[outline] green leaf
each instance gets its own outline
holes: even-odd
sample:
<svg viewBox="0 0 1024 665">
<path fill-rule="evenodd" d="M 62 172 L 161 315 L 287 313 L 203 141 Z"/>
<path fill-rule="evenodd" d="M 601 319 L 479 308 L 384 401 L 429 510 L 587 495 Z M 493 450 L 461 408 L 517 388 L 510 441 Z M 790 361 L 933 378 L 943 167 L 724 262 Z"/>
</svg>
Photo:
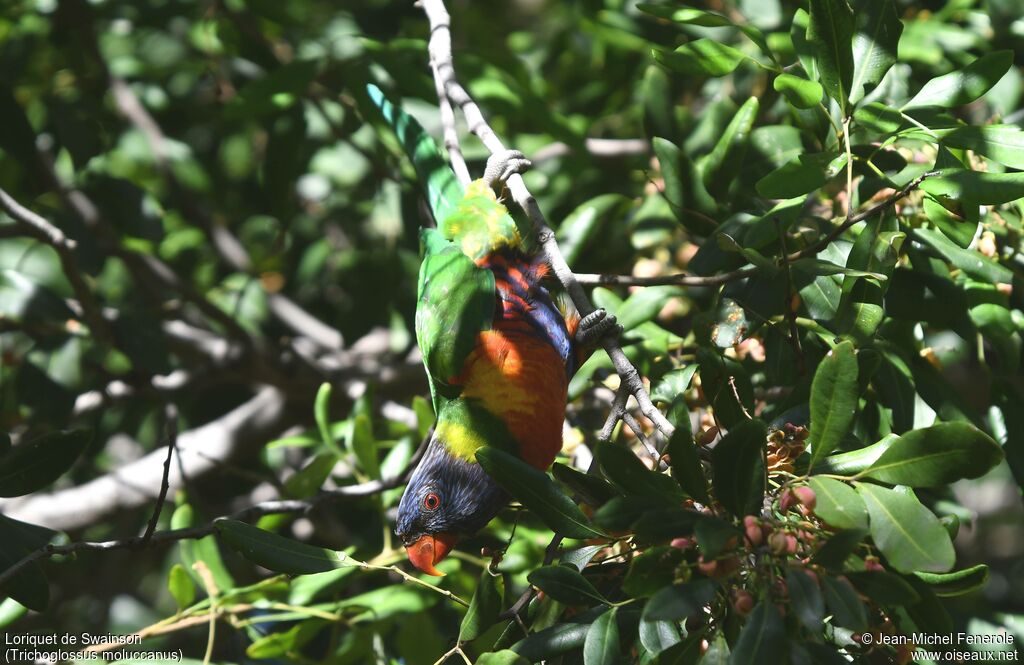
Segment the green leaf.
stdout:
<svg viewBox="0 0 1024 665">
<path fill-rule="evenodd" d="M 707 484 L 703 467 L 700 461 L 696 445 L 688 427 L 677 426 L 669 440 L 667 448 L 671 462 L 672 475 L 688 496 L 704 504 L 708 503 Z"/>
<path fill-rule="evenodd" d="M 811 81 L 795 75 L 783 73 L 775 78 L 773 84 L 774 89 L 784 95 L 791 105 L 799 109 L 810 109 L 821 103 L 823 92 L 822 86 L 817 81 Z"/>
<path fill-rule="evenodd" d="M 720 77 L 733 72 L 746 57 L 743 53 L 734 48 L 712 39 L 702 38 L 682 45 L 674 51 L 654 51 L 654 57 L 656 61 L 672 70 L 685 75 Z"/>
<path fill-rule="evenodd" d="M 731 522 L 721 518 L 701 513 L 694 513 L 696 520 L 694 531 L 701 552 L 705 560 L 716 559 L 727 550 L 735 548 L 743 534 L 738 527 Z"/>
<path fill-rule="evenodd" d="M 196 595 L 196 590 L 191 577 L 181 564 L 174 564 L 171 569 L 168 576 L 168 588 L 179 609 L 183 609 L 188 607 L 194 603 Z"/>
<path fill-rule="evenodd" d="M 853 13 L 846 0 L 810 0 L 810 20 L 806 34 L 807 40 L 811 45 L 819 72 L 819 79 L 829 96 L 838 102 L 844 116 L 848 115 L 847 106 L 851 91 L 854 68 L 852 45 L 854 26 Z"/>
<path fill-rule="evenodd" d="M 641 621 L 638 630 L 641 644 L 650 655 L 657 655 L 683 641 L 680 632 L 675 622 L 659 620 L 657 621 Z"/>
<path fill-rule="evenodd" d="M 826 473 L 838 475 L 854 475 L 863 471 L 876 461 L 898 439 L 898 435 L 888 435 L 876 443 L 857 450 L 830 456 L 813 466 L 812 472 L 817 474 Z"/>
<path fill-rule="evenodd" d="M 630 494 L 660 498 L 670 502 L 677 501 L 683 498 L 679 485 L 666 475 L 659 473 L 648 468 L 643 464 L 634 452 L 624 445 L 607 442 L 599 442 L 594 449 L 595 456 L 604 475 L 613 483 Z"/>
<path fill-rule="evenodd" d="M 92 439 L 92 432 L 87 430 L 54 431 L 12 448 L 5 454 L 0 457 L 0 496 L 5 497 L 21 496 L 43 488 L 52 483 L 69 469 Z"/>
<path fill-rule="evenodd" d="M 697 363 L 692 363 L 683 368 L 674 370 L 665 374 L 659 383 L 655 385 L 651 393 L 651 399 L 657 402 L 672 403 L 680 395 L 689 389 L 692 378 L 699 366 Z"/>
<path fill-rule="evenodd" d="M 755 185 L 757 193 L 764 197 L 774 199 L 788 199 L 798 197 L 818 189 L 837 173 L 835 166 L 836 155 L 831 153 L 809 153 L 800 155 L 761 178 Z"/>
<path fill-rule="evenodd" d="M 690 208 L 699 207 L 702 197 L 711 198 L 705 191 L 702 195 L 694 189 L 700 185 L 693 163 L 680 148 L 667 139 L 655 136 L 652 140 L 652 147 L 657 158 L 664 181 L 663 196 L 671 208 L 677 220 L 688 230 L 699 235 L 710 235 L 717 226 L 702 215 L 690 213 Z"/>
<path fill-rule="evenodd" d="M 841 531 L 830 537 L 818 550 L 812 558 L 812 563 L 823 566 L 829 570 L 838 571 L 842 570 L 846 561 L 854 549 L 858 547 L 866 536 L 868 532 L 854 529 Z"/>
<path fill-rule="evenodd" d="M 857 571 L 848 573 L 845 575 L 860 593 L 879 605 L 884 606 L 901 606 L 912 605 L 918 602 L 920 597 L 913 587 L 899 575 L 886 571 Z"/>
<path fill-rule="evenodd" d="M 832 452 L 850 428 L 856 411 L 859 391 L 857 382 L 858 368 L 855 351 L 852 342 L 844 341 L 831 350 L 816 370 L 811 388 L 810 411 L 810 442 L 812 453 L 811 466 Z"/>
<path fill-rule="evenodd" d="M 936 130 L 932 132 L 946 147 L 973 151 L 1001 164 L 1018 169 L 1024 169 L 1024 130 L 1015 125 L 988 125 L 984 126 L 964 126 L 949 130 Z M 914 137 L 927 138 L 928 134 L 921 132 L 915 133 Z"/>
<path fill-rule="evenodd" d="M 320 386 L 315 397 L 314 406 L 314 416 L 322 441 L 327 447 L 340 453 L 338 448 L 331 433 L 329 413 L 329 408 L 332 392 L 332 387 L 330 383 L 324 382 Z"/>
<path fill-rule="evenodd" d="M 821 629 L 825 614 L 824 600 L 817 582 L 804 570 L 794 567 L 788 567 L 786 573 L 786 583 L 790 599 L 790 603 L 800 623 L 812 634 L 818 634 Z"/>
<path fill-rule="evenodd" d="M 596 474 L 588 474 L 556 461 L 551 468 L 552 474 L 556 480 L 562 483 L 572 490 L 579 500 L 588 504 L 598 506 L 621 494 L 613 485 L 603 478 Z"/>
<path fill-rule="evenodd" d="M 935 78 L 925 83 L 914 97 L 901 108 L 905 110 L 933 106 L 949 108 L 967 104 L 978 98 L 994 86 L 1013 65 L 1013 53 L 1007 49 L 986 54 L 960 70 Z"/>
<path fill-rule="evenodd" d="M 618 608 L 612 607 L 596 619 L 588 629 L 584 643 L 583 654 L 585 665 L 614 665 L 619 659 L 622 648 L 616 619 Z"/>
<path fill-rule="evenodd" d="M 905 485 L 913 487 L 929 487 L 949 484 L 961 479 L 979 477 L 997 465 L 1003 458 L 1002 448 L 987 435 L 970 424 L 959 422 L 950 422 L 910 431 L 896 439 L 878 459 L 860 475 L 894 485 Z"/>
<path fill-rule="evenodd" d="M 698 163 L 706 189 L 713 195 L 725 193 L 739 172 L 741 164 L 747 152 L 749 137 L 759 110 L 759 101 L 757 97 L 750 97 L 739 109 L 725 129 L 712 150 L 705 159 Z"/>
<path fill-rule="evenodd" d="M 862 632 L 868 628 L 866 611 L 863 603 L 850 583 L 846 579 L 829 576 L 823 576 L 823 582 L 825 603 L 829 611 L 833 616 L 832 620 L 835 624 L 855 631 Z"/>
<path fill-rule="evenodd" d="M 203 562 L 211 572 L 214 582 L 218 589 L 222 591 L 234 588 L 235 582 L 225 567 L 218 547 L 217 540 L 211 535 L 195 540 L 185 540 L 180 542 L 180 551 L 183 564 L 187 571 L 199 587 L 203 589 L 203 581 L 193 567 L 196 562 Z M 178 506 L 172 515 L 171 524 L 171 529 L 181 529 L 196 526 L 196 521 L 192 505 L 185 503 Z"/>
<path fill-rule="evenodd" d="M 879 102 L 873 102 L 857 109 L 853 116 L 856 123 L 880 134 L 887 135 L 896 133 L 903 124 L 904 119 L 900 111 Z"/>
<path fill-rule="evenodd" d="M 701 612 L 703 608 L 713 600 L 717 591 L 717 583 L 709 579 L 699 579 L 693 581 L 664 588 L 649 599 L 644 608 L 641 620 L 646 621 L 666 620 L 671 621 L 681 620 Z"/>
<path fill-rule="evenodd" d="M 414 412 L 416 416 L 417 428 L 417 432 L 420 440 L 425 439 L 434 423 L 435 418 L 432 406 L 423 396 L 418 395 L 413 397 L 412 406 Z"/>
<path fill-rule="evenodd" d="M 964 272 L 980 280 L 995 283 L 1011 283 L 1013 278 L 1012 272 L 1004 266 L 988 258 L 976 251 L 963 249 L 935 230 L 919 228 L 914 230 L 914 238 L 931 248 L 947 261 Z M 1014 174 L 1024 176 L 1024 172 L 1020 174 Z M 1024 179 L 1020 182 L 1024 186 Z"/>
<path fill-rule="evenodd" d="M 657 286 L 638 290 L 626 299 L 616 314 L 619 323 L 627 333 L 642 324 L 655 318 L 670 299 L 681 296 L 685 293 L 682 289 L 672 286 Z"/>
<path fill-rule="evenodd" d="M 952 597 L 967 594 L 985 586 L 989 576 L 989 567 L 985 564 L 979 564 L 972 567 L 947 573 L 916 572 L 915 576 L 930 587 L 936 595 L 944 597 Z"/>
<path fill-rule="evenodd" d="M 607 604 L 606 600 L 602 595 L 581 573 L 574 568 L 558 565 L 541 567 L 531 572 L 527 577 L 528 581 L 556 601 L 569 605 L 584 606 L 589 606 L 595 603 Z"/>
<path fill-rule="evenodd" d="M 16 520 L 0 515 L 0 541 L 4 542 L 4 547 L 0 548 L 0 571 L 5 571 L 17 563 L 26 555 L 47 545 L 58 536 L 57 532 L 40 526 Z M 41 566 L 35 561 L 25 566 L 0 587 L 0 592 L 26 607 L 40 612 L 46 611 L 49 600 L 49 584 Z"/>
<path fill-rule="evenodd" d="M 825 260 L 819 259 L 806 258 L 794 261 L 790 264 L 793 268 L 810 275 L 821 276 L 827 276 L 840 274 L 853 277 L 870 277 L 882 281 L 887 279 L 886 275 L 880 273 L 854 269 L 838 265 Z"/>
<path fill-rule="evenodd" d="M 867 507 L 870 519 L 870 530 L 873 541 L 895 570 L 906 573 L 917 571 L 936 572 L 945 572 L 951 569 L 955 561 L 955 554 L 948 534 L 934 514 L 920 503 L 911 491 L 900 491 L 866 483 L 855 483 L 856 487 Z"/>
<path fill-rule="evenodd" d="M 6 628 L 14 623 L 28 613 L 29 609 L 12 598 L 8 598 L 0 602 L 0 628 Z"/>
<path fill-rule="evenodd" d="M 377 454 L 377 444 L 373 434 L 370 418 L 364 414 L 360 414 L 353 417 L 350 422 L 349 436 L 347 444 L 354 454 L 362 470 L 372 479 L 380 479 L 380 464 Z"/>
<path fill-rule="evenodd" d="M 649 548 L 630 562 L 630 566 L 622 585 L 623 590 L 633 598 L 641 598 L 650 596 L 673 583 L 675 574 L 675 569 L 683 562 L 684 552 L 679 548 L 667 545 L 661 545 Z"/>
<path fill-rule="evenodd" d="M 762 456 L 766 443 L 767 429 L 764 423 L 759 419 L 743 420 L 735 425 L 715 447 L 712 452 L 713 483 L 715 494 L 724 507 L 734 515 L 752 514 L 758 510 L 764 493 L 764 484 Z"/>
<path fill-rule="evenodd" d="M 498 616 L 502 608 L 502 577 L 492 575 L 489 570 L 485 567 L 482 573 L 466 614 L 461 623 L 458 641 L 463 642 L 474 640 L 498 621 Z"/>
<path fill-rule="evenodd" d="M 332 452 L 318 454 L 302 469 L 286 479 L 284 487 L 288 496 L 296 498 L 306 498 L 314 495 L 321 488 L 337 462 L 337 456 Z"/>
<path fill-rule="evenodd" d="M 998 205 L 1012 202 L 1024 197 L 1024 172 L 996 173 L 951 168 L 942 170 L 938 176 L 929 177 L 920 184 L 921 189 L 934 197 L 958 200 L 977 205 Z"/>
<path fill-rule="evenodd" d="M 868 517 L 865 505 L 857 492 L 846 483 L 831 478 L 819 477 L 814 476 L 809 479 L 809 484 L 816 496 L 816 505 L 814 513 L 833 528 L 844 530 L 849 529 L 868 530 Z"/>
<path fill-rule="evenodd" d="M 515 652 L 511 650 L 501 650 L 501 651 L 481 654 L 476 661 L 476 665 L 530 665 L 530 661 Z"/>
<path fill-rule="evenodd" d="M 215 522 L 217 530 L 231 547 L 247 559 L 270 570 L 295 575 L 318 573 L 345 566 L 357 565 L 343 553 L 298 542 L 236 520 L 220 519 Z"/>
<path fill-rule="evenodd" d="M 603 536 L 604 534 L 593 526 L 572 500 L 561 491 L 546 475 L 515 456 L 491 447 L 482 447 L 476 453 L 476 459 L 484 470 L 504 489 L 510 493 L 554 531 L 566 537 L 583 539 Z"/>
<path fill-rule="evenodd" d="M 855 28 L 852 45 L 854 68 L 850 91 L 850 102 L 856 104 L 868 92 L 880 83 L 897 59 L 897 47 L 903 27 L 896 13 L 892 0 L 864 0 L 857 5 Z"/>
<path fill-rule="evenodd" d="M 780 612 L 772 602 L 764 601 L 756 606 L 749 616 L 733 648 L 729 661 L 730 665 L 774 665 L 780 662 L 780 654 L 784 652 L 786 643 L 784 622 Z"/>
</svg>

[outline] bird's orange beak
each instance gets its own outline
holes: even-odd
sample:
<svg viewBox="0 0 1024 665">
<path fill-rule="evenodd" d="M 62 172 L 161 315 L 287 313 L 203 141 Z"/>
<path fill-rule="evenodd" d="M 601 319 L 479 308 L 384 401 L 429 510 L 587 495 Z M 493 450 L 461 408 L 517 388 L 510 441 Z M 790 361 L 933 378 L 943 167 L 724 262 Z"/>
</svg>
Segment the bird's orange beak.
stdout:
<svg viewBox="0 0 1024 665">
<path fill-rule="evenodd" d="M 424 534 L 414 543 L 406 547 L 409 560 L 419 570 L 432 576 L 443 576 L 444 574 L 436 569 L 435 565 L 445 558 L 457 541 L 457 537 L 449 533 L 439 533 L 437 534 Z"/>
</svg>

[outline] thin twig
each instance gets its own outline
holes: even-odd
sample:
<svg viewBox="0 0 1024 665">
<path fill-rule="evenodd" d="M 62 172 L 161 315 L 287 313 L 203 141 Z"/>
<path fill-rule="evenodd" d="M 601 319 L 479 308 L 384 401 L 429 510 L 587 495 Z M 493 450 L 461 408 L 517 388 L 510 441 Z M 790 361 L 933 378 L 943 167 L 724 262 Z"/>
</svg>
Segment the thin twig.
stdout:
<svg viewBox="0 0 1024 665">
<path fill-rule="evenodd" d="M 647 277 L 638 277 L 627 275 L 581 273 L 573 275 L 579 284 L 590 286 L 604 285 L 613 286 L 645 286 L 668 285 L 693 286 L 715 286 L 751 277 L 760 270 L 755 266 L 748 266 L 728 272 L 706 276 L 700 276 L 684 273 Z M 852 226 L 885 211 L 920 186 L 925 179 L 935 176 L 938 172 L 925 172 L 913 180 L 897 193 L 844 221 L 826 236 L 814 244 L 785 256 L 787 263 L 816 255 L 821 252 Z"/>
<path fill-rule="evenodd" d="M 801 258 L 815 255 L 822 251 L 847 230 L 856 224 L 883 212 L 905 197 L 911 192 L 919 187 L 925 179 L 938 175 L 938 171 L 930 171 L 919 175 L 906 185 L 898 192 L 868 209 L 849 218 L 826 236 L 814 244 L 791 254 L 787 257 L 789 261 L 795 261 Z"/>
<path fill-rule="evenodd" d="M 431 34 L 428 46 L 431 61 L 443 83 L 446 97 L 461 109 L 470 131 L 478 137 L 492 154 L 504 152 L 506 148 L 484 117 L 480 109 L 458 81 L 455 72 L 451 46 L 450 17 L 442 0 L 422 0 L 422 6 L 430 24 Z M 565 261 L 552 231 L 536 200 L 529 191 L 520 175 L 514 173 L 506 183 L 515 201 L 531 220 L 547 261 L 570 297 L 582 317 L 595 310 L 584 290 Z M 628 359 L 615 339 L 606 336 L 602 343 L 622 381 L 635 397 L 642 413 L 654 422 L 667 438 L 675 429 L 652 402 L 636 369 Z"/>
<path fill-rule="evenodd" d="M 155 505 L 154 511 L 141 540 L 141 546 L 145 546 L 151 539 L 157 527 L 162 509 L 166 498 L 170 483 L 169 479 L 172 458 L 176 445 L 178 431 L 177 424 L 178 414 L 177 409 L 173 403 L 167 403 L 164 412 L 164 417 L 167 440 L 167 456 L 165 460 L 160 489 Z"/>
<path fill-rule="evenodd" d="M 22 205 L 1 188 L 0 190 L 0 208 L 17 222 L 31 230 L 34 234 L 53 248 L 57 254 L 61 264 L 62 270 L 70 283 L 82 307 L 83 316 L 89 327 L 97 337 L 113 344 L 114 336 L 102 315 L 102 309 L 84 278 L 84 274 L 78 266 L 75 250 L 77 245 L 75 241 L 66 237 L 62 231 L 41 216 Z"/>
</svg>

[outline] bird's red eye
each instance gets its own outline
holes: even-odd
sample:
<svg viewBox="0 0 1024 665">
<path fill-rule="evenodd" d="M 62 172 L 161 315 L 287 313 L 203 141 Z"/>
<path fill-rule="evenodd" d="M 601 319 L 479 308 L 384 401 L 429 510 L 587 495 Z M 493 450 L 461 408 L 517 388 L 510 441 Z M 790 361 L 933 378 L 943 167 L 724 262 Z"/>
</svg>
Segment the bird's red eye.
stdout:
<svg viewBox="0 0 1024 665">
<path fill-rule="evenodd" d="M 432 511 L 437 509 L 440 505 L 440 500 L 439 496 L 435 493 L 429 493 L 424 497 L 423 502 L 423 507 L 427 510 Z"/>
</svg>

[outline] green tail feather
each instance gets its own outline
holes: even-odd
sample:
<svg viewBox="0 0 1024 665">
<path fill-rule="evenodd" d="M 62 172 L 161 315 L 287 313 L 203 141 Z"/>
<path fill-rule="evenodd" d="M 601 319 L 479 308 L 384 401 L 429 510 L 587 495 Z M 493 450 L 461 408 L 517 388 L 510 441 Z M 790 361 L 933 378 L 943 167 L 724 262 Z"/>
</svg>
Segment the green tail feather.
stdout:
<svg viewBox="0 0 1024 665">
<path fill-rule="evenodd" d="M 403 149 L 413 165 L 419 179 L 426 189 L 427 199 L 436 222 L 440 225 L 454 210 L 457 203 L 463 198 L 464 189 L 455 177 L 435 141 L 429 136 L 418 122 L 399 107 L 391 103 L 377 86 L 370 84 L 366 87 L 370 98 L 380 110 L 385 120 L 395 133 Z"/>
</svg>

